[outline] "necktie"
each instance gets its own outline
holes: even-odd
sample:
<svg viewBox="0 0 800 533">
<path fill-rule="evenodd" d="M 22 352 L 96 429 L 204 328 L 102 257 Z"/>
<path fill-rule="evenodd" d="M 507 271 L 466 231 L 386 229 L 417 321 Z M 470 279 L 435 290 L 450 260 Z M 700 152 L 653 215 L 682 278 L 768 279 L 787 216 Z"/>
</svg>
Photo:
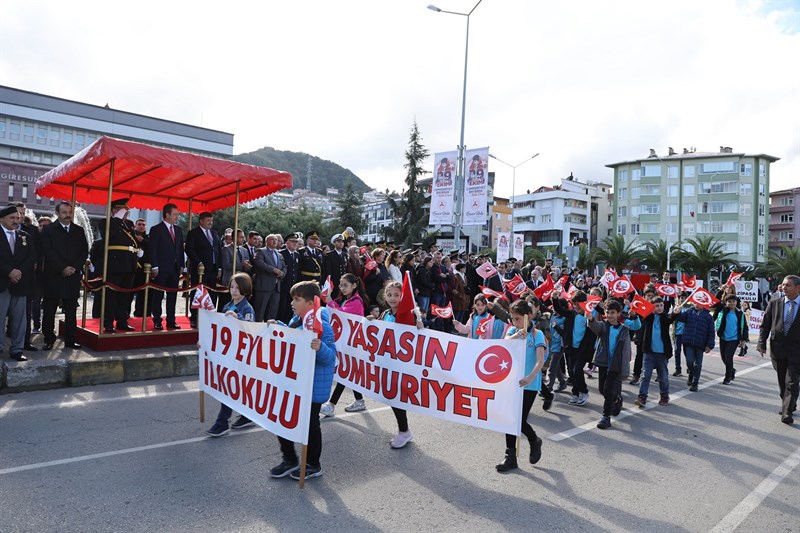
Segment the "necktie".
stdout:
<svg viewBox="0 0 800 533">
<path fill-rule="evenodd" d="M 213 264 L 216 264 L 216 255 L 214 245 L 213 238 L 210 232 L 210 230 L 206 229 L 204 231 L 212 249 L 212 260 Z"/>
<path fill-rule="evenodd" d="M 174 226 L 170 225 L 169 228 L 169 232 L 174 243 L 175 241 L 175 237 Z"/>
<path fill-rule="evenodd" d="M 8 235 L 8 240 L 10 248 L 12 255 L 14 254 L 15 250 L 15 233 L 12 231 L 7 231 Z"/>
<path fill-rule="evenodd" d="M 279 263 L 278 256 L 277 252 L 273 250 L 273 256 L 276 267 Z"/>
<path fill-rule="evenodd" d="M 63 225 L 64 230 L 68 233 L 69 233 L 69 226 L 67 225 Z"/>
<path fill-rule="evenodd" d="M 788 335 L 789 330 L 794 320 L 795 316 L 795 301 L 792 300 L 788 302 L 789 306 L 788 314 L 784 318 L 784 324 L 783 331 L 784 335 Z"/>
</svg>

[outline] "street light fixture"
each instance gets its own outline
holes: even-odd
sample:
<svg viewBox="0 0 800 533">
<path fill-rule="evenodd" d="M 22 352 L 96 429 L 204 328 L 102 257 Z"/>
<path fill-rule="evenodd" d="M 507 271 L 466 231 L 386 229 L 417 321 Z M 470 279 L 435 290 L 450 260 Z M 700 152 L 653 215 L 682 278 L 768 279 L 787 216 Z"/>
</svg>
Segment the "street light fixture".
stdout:
<svg viewBox="0 0 800 533">
<path fill-rule="evenodd" d="M 489 157 L 512 168 L 512 203 L 511 205 L 512 211 L 511 228 L 512 238 L 514 234 L 514 229 L 513 200 L 515 196 L 515 176 L 516 168 L 533 159 L 541 154 L 537 153 L 532 156 L 519 163 L 516 165 L 512 165 L 493 155 L 494 154 L 489 154 Z"/>
<path fill-rule="evenodd" d="M 427 8 L 435 12 L 440 13 L 452 14 L 466 17 L 467 20 L 463 84 L 461 114 L 460 139 L 458 147 L 458 165 L 455 186 L 454 202 L 455 206 L 454 213 L 453 235 L 456 248 L 460 248 L 461 227 L 462 219 L 463 197 L 465 166 L 464 154 L 465 146 L 464 138 L 465 122 L 465 111 L 467 80 L 468 52 L 469 38 L 469 26 L 470 16 L 483 0 L 479 0 L 469 12 L 465 13 L 443 10 L 434 5 L 428 5 Z"/>
</svg>

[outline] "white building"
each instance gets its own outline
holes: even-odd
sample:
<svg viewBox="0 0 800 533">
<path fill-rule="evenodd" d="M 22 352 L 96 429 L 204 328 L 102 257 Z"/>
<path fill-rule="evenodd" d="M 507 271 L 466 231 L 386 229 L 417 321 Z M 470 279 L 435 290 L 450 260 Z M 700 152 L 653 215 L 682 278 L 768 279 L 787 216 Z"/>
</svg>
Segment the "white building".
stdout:
<svg viewBox="0 0 800 533">
<path fill-rule="evenodd" d="M 546 247 L 558 247 L 557 253 L 564 253 L 566 248 L 578 240 L 587 243 L 591 248 L 597 246 L 609 233 L 609 197 L 612 185 L 588 181 L 584 183 L 575 180 L 571 176 L 561 180 L 561 184 L 554 187 L 542 187 L 530 193 L 512 197 L 513 215 L 513 232 L 525 234 L 525 246 Z"/>
<path fill-rule="evenodd" d="M 367 227 L 359 237 L 359 242 L 377 242 L 386 239 L 382 228 L 394 225 L 394 212 L 386 195 L 382 193 L 373 192 L 364 194 L 365 201 L 362 211 L 367 221 Z M 400 202 L 401 198 L 398 194 L 390 197 L 396 202 Z M 366 201 L 367 198 L 373 201 Z"/>
</svg>

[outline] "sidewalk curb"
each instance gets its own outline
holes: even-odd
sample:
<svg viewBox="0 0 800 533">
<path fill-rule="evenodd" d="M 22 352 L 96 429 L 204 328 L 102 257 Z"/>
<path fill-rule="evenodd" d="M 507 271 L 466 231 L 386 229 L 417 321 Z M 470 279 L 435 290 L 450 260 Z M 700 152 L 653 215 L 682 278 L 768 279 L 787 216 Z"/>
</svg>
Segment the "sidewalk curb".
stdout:
<svg viewBox="0 0 800 533">
<path fill-rule="evenodd" d="M 23 362 L 9 361 L 0 361 L 0 394 L 5 394 L 26 391 L 117 383 L 174 377 L 198 375 L 199 370 L 198 355 L 195 350 L 185 350 L 167 354 L 145 354 L 113 355 L 91 358 L 72 360 L 61 358 L 50 360 L 31 360 Z"/>
</svg>

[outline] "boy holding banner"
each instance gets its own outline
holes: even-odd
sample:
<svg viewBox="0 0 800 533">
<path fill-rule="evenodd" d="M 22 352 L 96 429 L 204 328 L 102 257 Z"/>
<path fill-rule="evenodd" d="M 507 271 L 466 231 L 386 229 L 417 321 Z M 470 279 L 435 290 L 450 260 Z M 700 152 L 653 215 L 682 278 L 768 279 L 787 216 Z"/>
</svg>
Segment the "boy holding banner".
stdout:
<svg viewBox="0 0 800 533">
<path fill-rule="evenodd" d="M 322 475 L 320 460 L 322 448 L 322 439 L 319 415 L 322 404 L 327 401 L 332 385 L 336 361 L 336 347 L 327 309 L 316 309 L 316 305 L 321 293 L 320 288 L 316 281 L 304 281 L 296 284 L 290 289 L 291 304 L 294 315 L 287 327 L 317 331 L 318 337 L 311 342 L 311 348 L 316 352 L 311 409 L 309 427 L 306 478 L 318 477 Z M 284 461 L 270 470 L 270 477 L 281 478 L 290 475 L 292 479 L 300 480 L 299 463 L 293 442 L 282 437 L 278 437 Z"/>
</svg>

